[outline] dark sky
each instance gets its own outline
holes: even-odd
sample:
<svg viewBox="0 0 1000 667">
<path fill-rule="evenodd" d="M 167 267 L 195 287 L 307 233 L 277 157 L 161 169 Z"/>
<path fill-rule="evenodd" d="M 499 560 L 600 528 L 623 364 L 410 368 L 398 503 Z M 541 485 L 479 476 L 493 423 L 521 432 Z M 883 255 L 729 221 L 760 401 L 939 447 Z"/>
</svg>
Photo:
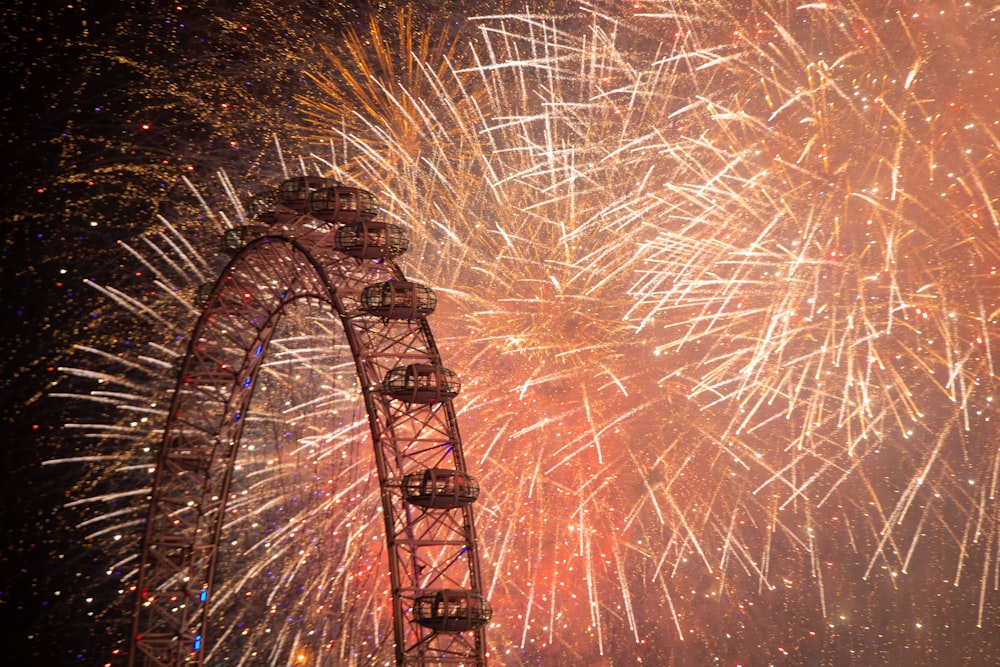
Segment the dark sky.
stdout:
<svg viewBox="0 0 1000 667">
<path fill-rule="evenodd" d="M 0 10 L 6 72 L 0 117 L 6 177 L 2 185 L 3 267 L 2 367 L 0 385 L 5 436 L 0 555 L 0 625 L 6 638 L 4 662 L 37 661 L 47 665 L 96 664 L 94 655 L 106 655 L 107 631 L 67 601 L 81 586 L 79 565 L 93 559 L 59 508 L 78 471 L 40 467 L 41 460 L 68 454 L 79 446 L 60 426 L 81 416 L 68 403 L 46 396 L 76 342 L 92 338 L 102 304 L 83 281 L 127 283 L 128 267 L 117 244 L 151 222 L 177 190 L 181 173 L 199 178 L 224 165 L 243 173 L 252 169 L 256 155 L 293 113 L 293 96 L 303 89 L 302 62 L 314 45 L 312 31 L 330 35 L 357 14 L 333 2 L 298 3 L 281 9 L 244 3 L 83 2 L 68 3 L 12 2 Z"/>
<path fill-rule="evenodd" d="M 6 177 L 0 186 L 3 228 L 0 399 L 3 404 L 5 472 L 0 505 L 0 627 L 4 627 L 6 661 L 43 660 L 45 665 L 91 664 L 112 642 L 107 629 L 66 600 L 89 583 L 80 581 L 81 564 L 102 558 L 87 552 L 66 513 L 58 511 L 71 487 L 79 483 L 78 471 L 40 466 L 41 460 L 72 455 L 81 445 L 61 426 L 82 416 L 70 403 L 46 396 L 60 379 L 58 367 L 72 358 L 72 345 L 106 335 L 99 326 L 106 306 L 83 282 L 87 279 L 126 288 L 132 270 L 116 242 L 129 238 L 186 198 L 180 175 L 205 180 L 220 168 L 252 177 L 258 155 L 271 148 L 273 134 L 286 132 L 295 117 L 295 96 L 309 88 L 302 70 L 320 42 L 330 44 L 345 26 L 363 21 L 363 11 L 379 10 L 373 3 L 314 1 L 289 3 L 167 2 L 87 2 L 41 3 L 13 0 L 0 9 L 3 61 L 7 69 L 0 118 Z M 417 14 L 438 21 L 460 20 L 463 2 L 419 3 Z M 62 377 L 60 391 L 72 390 Z"/>
<path fill-rule="evenodd" d="M 128 290 L 135 268 L 117 242 L 133 238 L 161 213 L 170 216 L 193 205 L 180 176 L 204 183 L 220 168 L 251 183 L 258 177 L 257 160 L 271 149 L 275 132 L 288 136 L 297 116 L 296 95 L 308 93 L 311 85 L 303 74 L 319 43 L 335 44 L 338 31 L 363 19 L 350 2 L 223 3 L 200 0 L 192 3 L 92 2 L 37 3 L 15 0 L 0 10 L 7 84 L 0 90 L 6 178 L 0 186 L 3 228 L 0 399 L 3 403 L 5 471 L 0 508 L 0 627 L 5 629 L 4 662 L 48 665 L 97 664 L 119 640 L 113 628 L 121 619 L 94 619 L 80 602 L 82 590 L 113 594 L 89 578 L 106 556 L 88 551 L 71 513 L 60 510 L 70 489 L 81 484 L 79 468 L 40 465 L 43 460 L 74 455 L 84 447 L 63 424 L 83 419 L 78 406 L 46 395 L 56 386 L 65 393 L 74 387 L 57 368 L 74 360 L 72 345 L 83 342 L 119 352 L 128 332 L 116 342 L 103 327 L 111 307 L 84 283 L 87 278 Z M 420 2 L 418 12 L 439 22 L 461 19 L 463 4 L 475 5 L 475 12 L 502 10 L 501 3 Z M 908 614 L 890 618 L 878 608 L 866 637 L 877 643 L 882 627 L 898 629 L 895 642 L 908 642 L 901 629 Z M 963 63 L 988 51 L 957 37 L 945 50 Z M 962 632 L 981 637 L 966 624 L 949 645 L 956 659 L 962 655 Z M 948 25 L 931 24 L 916 42 L 947 33 Z M 939 577 L 943 566 L 932 556 L 919 573 Z M 953 3 L 900 3 L 914 13 Z M 920 608 L 924 602 L 917 595 L 895 609 Z M 976 106 L 993 108 L 992 100 L 976 100 Z M 978 664 L 990 664 L 992 657 L 980 654 Z M 960 103 L 970 91 L 957 90 Z"/>
</svg>

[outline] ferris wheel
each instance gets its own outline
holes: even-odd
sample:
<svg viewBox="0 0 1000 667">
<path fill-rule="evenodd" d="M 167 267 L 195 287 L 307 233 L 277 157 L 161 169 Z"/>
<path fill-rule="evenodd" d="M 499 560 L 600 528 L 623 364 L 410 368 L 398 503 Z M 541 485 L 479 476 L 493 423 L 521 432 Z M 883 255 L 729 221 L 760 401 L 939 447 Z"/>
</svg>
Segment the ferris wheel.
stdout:
<svg viewBox="0 0 1000 667">
<path fill-rule="evenodd" d="M 485 627 L 493 613 L 483 591 L 473 513 L 480 486 L 467 471 L 453 401 L 460 388 L 456 374 L 444 367 L 426 318 L 437 306 L 431 289 L 406 279 L 394 260 L 409 244 L 403 228 L 377 220 L 378 204 L 371 193 L 319 177 L 305 176 L 285 181 L 273 192 L 255 197 L 250 203 L 253 224 L 228 230 L 223 243 L 233 257 L 206 295 L 204 308 L 192 333 L 175 388 L 156 465 L 138 573 L 129 664 L 150 667 L 205 664 L 214 633 L 209 624 L 227 502 L 236 474 L 242 436 L 260 371 L 276 329 L 291 304 L 328 309 L 340 320 L 352 355 L 370 429 L 380 490 L 391 591 L 394 651 L 397 665 L 486 665 Z"/>
</svg>

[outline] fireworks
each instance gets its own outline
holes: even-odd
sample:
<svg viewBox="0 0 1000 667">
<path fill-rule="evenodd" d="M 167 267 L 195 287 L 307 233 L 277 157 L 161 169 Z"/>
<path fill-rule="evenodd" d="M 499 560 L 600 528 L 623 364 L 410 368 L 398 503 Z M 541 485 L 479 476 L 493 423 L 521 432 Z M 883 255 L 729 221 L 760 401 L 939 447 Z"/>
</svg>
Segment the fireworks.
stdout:
<svg viewBox="0 0 1000 667">
<path fill-rule="evenodd" d="M 453 34 L 421 33 L 404 13 L 395 32 L 376 27 L 348 38 L 314 74 L 319 93 L 306 96 L 303 133 L 317 144 L 309 167 L 378 193 L 389 219 L 409 227 L 414 240 L 403 266 L 443 296 L 433 323 L 445 361 L 466 378 L 458 406 L 471 467 L 482 479 L 478 532 L 496 617 L 488 635 L 496 662 L 649 663 L 879 661 L 893 655 L 974 656 L 992 641 L 977 631 L 995 611 L 998 538 L 995 496 L 1000 460 L 992 441 L 998 221 L 993 203 L 995 131 L 991 53 L 955 55 L 975 35 L 995 34 L 994 16 L 965 7 L 885 8 L 869 14 L 854 5 L 715 2 L 691 8 L 672 3 L 638 3 L 634 17 L 616 20 L 596 11 L 555 20 L 526 14 L 480 18 Z M 235 568 L 227 571 L 220 651 L 235 660 L 288 655 L 364 656 L 385 637 L 374 482 L 342 365 L 318 339 L 337 327 L 307 312 L 268 371 L 274 385 L 256 406 L 260 430 L 250 431 L 236 511 L 256 507 L 231 525 Z M 169 298 L 154 306 L 112 295 L 152 324 L 166 319 L 164 303 L 192 317 L 198 282 L 212 270 L 169 229 L 145 256 Z M 157 352 L 104 379 L 124 386 L 92 395 L 153 416 L 166 399 L 142 393 L 128 373 L 168 376 L 172 352 L 166 337 Z M 149 457 L 138 443 L 133 460 L 107 455 L 130 471 Z M 916 600 L 958 589 L 933 610 Z M 139 422 L 102 427 L 135 438 Z M 127 534 L 130 524 L 112 513 L 100 520 Z M 364 622 L 341 627 L 345 613 Z"/>
</svg>

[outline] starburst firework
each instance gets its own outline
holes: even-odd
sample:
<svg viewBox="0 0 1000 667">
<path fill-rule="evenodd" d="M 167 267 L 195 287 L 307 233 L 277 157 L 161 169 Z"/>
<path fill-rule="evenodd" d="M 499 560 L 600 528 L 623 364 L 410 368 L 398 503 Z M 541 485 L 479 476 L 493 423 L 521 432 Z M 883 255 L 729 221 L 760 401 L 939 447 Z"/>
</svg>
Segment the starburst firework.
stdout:
<svg viewBox="0 0 1000 667">
<path fill-rule="evenodd" d="M 561 19 L 514 15 L 475 20 L 473 38 L 416 38 L 405 14 L 397 33 L 355 34 L 314 77 L 322 94 L 308 100 L 306 136 L 324 141 L 315 153 L 320 170 L 378 192 L 390 218 L 411 228 L 415 243 L 403 262 L 446 297 L 435 323 L 447 359 L 467 377 L 460 419 L 486 491 L 480 531 L 497 617 L 490 634 L 496 659 L 513 664 L 541 659 L 693 661 L 714 658 L 839 655 L 838 640 L 867 636 L 845 620 L 848 608 L 877 626 L 872 581 L 898 582 L 915 570 L 964 584 L 982 625 L 996 562 L 996 449 L 990 446 L 997 258 L 992 126 L 976 100 L 946 79 L 947 49 L 928 49 L 931 26 L 891 8 L 876 16 L 848 6 L 714 3 L 694 9 L 667 2 L 641 5 L 636 20 L 615 21 L 597 12 Z M 335 589 L 367 618 L 379 618 L 381 585 L 375 572 L 345 588 L 345 573 L 378 570 L 376 518 L 357 508 L 346 515 L 359 526 L 333 564 L 287 555 L 266 595 L 282 597 L 289 587 L 317 592 L 297 599 L 322 605 Z M 298 645 L 301 628 L 325 628 L 328 651 L 356 640 L 379 642 L 379 634 L 310 622 L 268 625 L 243 604 L 244 621 L 223 620 L 229 636 L 242 626 L 277 655 Z M 325 408 L 284 420 L 316 433 L 288 436 L 312 463 L 340 456 Z M 299 465 L 264 467 L 273 484 L 248 483 L 247 495 L 265 504 Z M 313 535 L 344 496 L 324 491 L 302 518 Z M 955 8 L 961 19 L 948 32 L 957 40 L 991 19 Z M 322 377 L 327 359 L 307 365 L 318 388 L 338 385 Z M 361 509 L 371 473 L 356 470 L 357 500 Z M 235 548 L 263 564 L 261 541 Z M 281 399 L 305 406 L 328 400 L 318 395 Z M 944 550 L 921 562 L 918 541 Z M 284 528 L 273 543 L 296 548 Z"/>
</svg>

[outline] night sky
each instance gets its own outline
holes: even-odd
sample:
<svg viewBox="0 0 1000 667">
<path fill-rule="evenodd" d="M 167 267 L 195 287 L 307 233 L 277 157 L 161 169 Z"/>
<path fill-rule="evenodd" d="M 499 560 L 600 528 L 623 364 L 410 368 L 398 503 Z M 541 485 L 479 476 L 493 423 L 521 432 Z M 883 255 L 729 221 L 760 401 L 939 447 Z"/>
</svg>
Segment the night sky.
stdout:
<svg viewBox="0 0 1000 667">
<path fill-rule="evenodd" d="M 116 242 L 132 237 L 158 214 L 170 215 L 192 203 L 180 176 L 204 181 L 224 167 L 234 176 L 259 174 L 259 156 L 273 150 L 274 135 L 290 136 L 288 129 L 297 119 L 295 96 L 314 89 L 302 71 L 318 59 L 317 45 L 333 43 L 345 27 L 364 24 L 365 12 L 385 10 L 389 4 L 321 1 L 288 3 L 112 2 L 37 3 L 14 0 L 0 9 L 6 75 L 0 117 L 6 177 L 1 187 L 3 205 L 2 371 L 0 377 L 6 437 L 0 557 L 0 615 L 9 660 L 42 659 L 44 664 L 94 664 L 117 641 L 64 591 L 94 584 L 80 582 L 80 566 L 104 558 L 83 544 L 73 518 L 58 510 L 79 479 L 79 471 L 41 468 L 41 461 L 71 454 L 82 446 L 61 425 L 81 417 L 71 404 L 48 397 L 74 343 L 110 341 L 101 319 L 108 306 L 83 284 L 88 279 L 126 289 L 137 276 Z M 427 20 L 455 22 L 465 15 L 460 3 L 423 3 L 416 12 Z M 108 349 L 123 348 L 128 335 L 111 341 Z"/>
<path fill-rule="evenodd" d="M 58 370 L 82 363 L 77 344 L 129 358 L 151 332 L 85 283 L 108 285 L 157 304 L 146 270 L 120 246 L 170 218 L 203 243 L 204 215 L 186 183 L 208 184 L 223 169 L 244 193 L 274 180 L 275 136 L 290 156 L 342 129 L 360 155 L 367 146 L 395 166 L 379 193 L 395 213 L 450 216 L 451 231 L 425 227 L 415 253 L 434 259 L 431 241 L 465 251 L 466 265 L 426 262 L 423 272 L 450 289 L 441 339 L 477 387 L 474 433 L 485 443 L 498 431 L 511 441 L 484 455 L 490 512 L 483 550 L 497 567 L 497 631 L 511 663 L 623 665 L 619 648 L 631 664 L 718 658 L 718 664 L 996 664 L 1000 533 L 993 367 L 1000 311 L 996 147 L 1000 77 L 1000 12 L 978 2 L 758 3 L 727 16 L 696 5 L 668 31 L 670 3 L 597 2 L 571 15 L 565 25 L 602 27 L 649 12 L 609 41 L 607 62 L 568 55 L 581 89 L 561 90 L 529 63 L 530 47 L 576 36 L 516 38 L 516 20 L 491 34 L 521 58 L 514 66 L 555 101 L 542 110 L 500 71 L 495 88 L 456 76 L 491 113 L 473 123 L 394 123 L 393 108 L 377 91 L 344 84 L 346 73 L 372 55 L 364 38 L 368 12 L 392 35 L 397 3 L 321 2 L 33 3 L 16 0 L 0 11 L 7 74 L 0 116 L 5 151 L 1 399 L 7 440 L 0 514 L 0 618 L 7 661 L 59 666 L 103 664 L 122 647 L 119 584 L 104 574 L 111 553 L 64 503 L 109 491 L 113 479 L 83 465 L 42 465 L 96 451 L 75 423 L 122 420 L 118 409 L 48 395 L 90 391 L 88 380 Z M 414 5 L 414 34 L 447 34 L 469 16 L 518 12 L 522 3 L 452 1 Z M 557 139 L 526 129 L 530 151 L 501 119 L 534 113 L 554 120 Z M 670 85 L 632 76 L 650 50 Z M 473 118 L 468 107 L 448 108 L 437 89 L 421 88 L 434 112 Z M 487 177 L 462 163 L 468 155 L 511 177 L 484 188 Z M 559 197 L 566 182 L 534 166 L 527 154 L 560 176 L 582 174 L 580 193 Z M 374 181 L 385 164 L 354 158 L 352 177 Z M 668 607 L 658 575 L 665 561 L 679 573 Z M 671 49 L 699 54 L 690 72 L 670 64 Z M 421 209 L 413 201 L 444 183 L 437 191 L 441 209 Z M 546 614 L 561 620 L 565 640 L 551 640 Z M 374 140 L 359 117 L 393 128 Z M 518 149 L 489 154 L 468 137 Z M 764 586 L 757 577 L 772 556 L 775 564 Z M 837 19 L 802 20 L 821 8 Z M 697 533 L 710 555 L 684 541 Z M 522 615 L 523 600 L 532 599 L 535 618 Z M 495 233 L 510 218 L 518 233 Z M 606 628 L 590 620 L 600 606 Z"/>
<path fill-rule="evenodd" d="M 89 585 L 78 578 L 79 564 L 101 558 L 84 547 L 71 519 L 57 511 L 78 473 L 40 468 L 40 461 L 78 448 L 61 428 L 73 407 L 45 396 L 73 343 L 92 336 L 105 308 L 84 285 L 84 278 L 121 284 L 133 273 L 115 243 L 169 208 L 182 174 L 198 179 L 224 165 L 245 172 L 293 111 L 292 97 L 303 89 L 302 57 L 314 47 L 315 34 L 332 35 L 343 23 L 337 3 L 297 3 L 294 9 L 263 6 L 243 9 L 205 2 L 181 3 L 85 2 L 67 3 L 9 2 L 2 11 L 5 80 L 2 119 L 6 178 L 3 184 L 3 370 L 0 374 L 6 437 L 2 510 L 3 534 L 0 609 L 8 661 L 40 659 L 42 664 L 97 664 L 93 651 L 107 656 L 105 631 L 99 622 L 89 627 L 87 612 L 66 607 L 67 590 Z"/>
</svg>

